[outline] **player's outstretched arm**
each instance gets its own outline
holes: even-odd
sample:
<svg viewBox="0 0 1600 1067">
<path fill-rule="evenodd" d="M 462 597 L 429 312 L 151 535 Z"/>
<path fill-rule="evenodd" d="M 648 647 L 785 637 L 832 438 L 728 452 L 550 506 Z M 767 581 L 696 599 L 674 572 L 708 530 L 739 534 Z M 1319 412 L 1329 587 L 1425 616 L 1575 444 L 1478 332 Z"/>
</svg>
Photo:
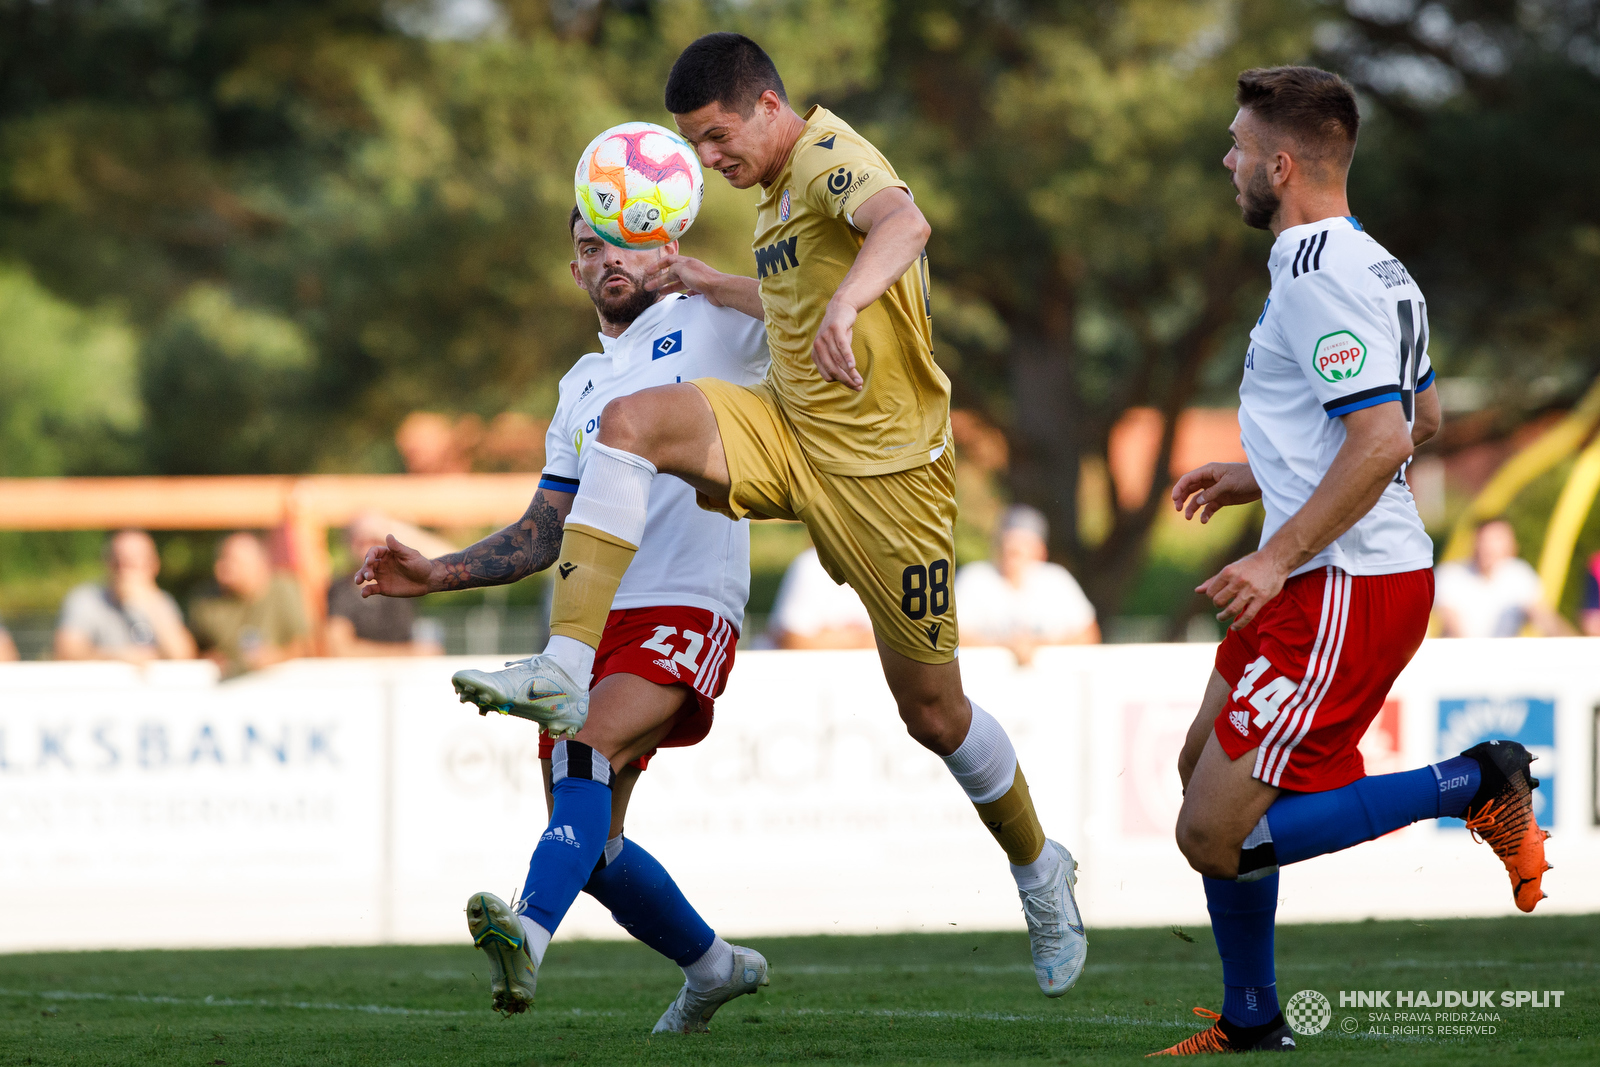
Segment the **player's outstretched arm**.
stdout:
<svg viewBox="0 0 1600 1067">
<path fill-rule="evenodd" d="M 1397 400 L 1342 415 L 1347 438 L 1309 500 L 1257 551 L 1228 566 L 1197 588 L 1222 609 L 1217 618 L 1232 621 L 1231 628 L 1244 627 L 1282 588 L 1290 573 L 1348 530 L 1375 505 L 1390 481 L 1413 453 L 1411 434 Z"/>
<path fill-rule="evenodd" d="M 389 535 L 384 546 L 371 548 L 353 580 L 362 587 L 362 596 L 418 597 L 428 593 L 513 583 L 551 565 L 559 555 L 564 518 L 572 506 L 574 494 L 539 489 L 521 520 L 463 550 L 431 560 Z"/>
<path fill-rule="evenodd" d="M 758 279 L 720 272 L 695 258 L 673 254 L 661 256 L 646 274 L 645 289 L 666 294 L 687 293 L 704 295 L 714 306 L 731 308 L 756 319 L 764 319 Z"/>
<path fill-rule="evenodd" d="M 1184 512 L 1185 519 L 1191 519 L 1199 509 L 1203 525 L 1222 507 L 1249 503 L 1261 498 L 1261 490 L 1248 463 L 1208 463 L 1180 477 L 1173 488 L 1172 497 L 1176 509 Z"/>
<path fill-rule="evenodd" d="M 824 380 L 838 381 L 859 392 L 865 384 L 857 369 L 852 349 L 853 326 L 859 312 L 881 297 L 920 257 L 932 230 L 904 187 L 884 188 L 867 199 L 852 215 L 851 225 L 867 234 L 853 264 L 828 305 L 813 344 L 813 359 Z"/>
</svg>

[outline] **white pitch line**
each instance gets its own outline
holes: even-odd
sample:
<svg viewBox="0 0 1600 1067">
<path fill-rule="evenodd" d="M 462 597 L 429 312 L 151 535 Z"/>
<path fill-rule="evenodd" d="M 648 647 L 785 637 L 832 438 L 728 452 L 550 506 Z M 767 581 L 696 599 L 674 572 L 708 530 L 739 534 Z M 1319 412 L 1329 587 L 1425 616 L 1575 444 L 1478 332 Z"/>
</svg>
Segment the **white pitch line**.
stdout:
<svg viewBox="0 0 1600 1067">
<path fill-rule="evenodd" d="M 919 1011 L 887 1009 L 779 1009 L 773 1014 L 786 1015 L 856 1016 L 1018 1022 L 1044 1022 L 1074 1024 L 1091 1024 L 1157 1028 L 1194 1029 L 1200 1025 L 1200 1021 L 1192 1020 L 1163 1021 L 1111 1015 L 1096 1016 L 1017 1014 L 994 1012 L 970 1012 L 927 1010 Z M 1330 1029 L 1324 1032 L 1326 1036 L 1343 1040 L 1378 1040 L 1412 1044 L 1432 1043 L 1451 1044 L 1449 1040 L 1433 1041 L 1423 1037 L 1400 1035 L 1346 1034 Z"/>
<path fill-rule="evenodd" d="M 863 1009 L 825 1009 L 800 1008 L 796 1009 L 778 1009 L 776 1014 L 786 1015 L 857 1016 L 892 1018 L 910 1018 L 1015 1022 L 1077 1023 L 1173 1028 L 1190 1028 L 1193 1024 L 1182 1021 L 1161 1021 L 1109 1015 L 1095 1016 L 1020 1014 L 997 1012 L 973 1012 L 930 1010 Z"/>
<path fill-rule="evenodd" d="M 458 1017 L 483 1014 L 479 1012 L 410 1008 L 382 1005 L 353 1005 L 318 1002 L 288 1002 L 208 996 L 203 998 L 189 998 L 161 995 L 131 994 L 113 994 L 54 990 L 36 991 L 0 989 L 0 996 L 65 1001 L 125 1002 L 164 1005 L 212 1007 L 240 1007 L 351 1012 L 384 1015 Z"/>
<path fill-rule="evenodd" d="M 165 995 L 130 994 L 113 994 L 57 990 L 39 991 L 0 989 L 0 996 L 66 1001 L 128 1002 L 164 1005 L 212 1007 L 239 1007 L 326 1011 L 342 1011 L 369 1014 L 408 1016 L 461 1017 L 486 1015 L 488 1011 L 422 1009 L 383 1005 L 354 1005 L 324 1002 L 290 1002 L 208 996 L 201 998 L 188 998 Z M 543 1013 L 547 1015 L 610 1017 L 623 1013 L 573 1008 L 565 1011 Z"/>
<path fill-rule="evenodd" d="M 119 994 L 67 991 L 33 991 L 0 989 L 0 996 L 72 1001 L 125 1002 L 180 1006 L 231 1007 L 340 1011 L 385 1015 L 462 1017 L 480 1015 L 485 1012 L 419 1009 L 380 1005 L 353 1005 L 319 1002 L 286 1002 L 218 997 L 188 998 L 163 995 Z M 788 1008 L 776 1010 L 777 1015 L 854 1016 L 1019 1022 L 1065 1022 L 1183 1028 L 1192 1025 L 1186 1022 L 1164 1022 L 1113 1016 L 1026 1015 L 998 1012 L 924 1011 L 884 1009 L 841 1009 Z M 613 1016 L 621 1013 L 571 1009 L 558 1014 L 582 1016 Z"/>
</svg>

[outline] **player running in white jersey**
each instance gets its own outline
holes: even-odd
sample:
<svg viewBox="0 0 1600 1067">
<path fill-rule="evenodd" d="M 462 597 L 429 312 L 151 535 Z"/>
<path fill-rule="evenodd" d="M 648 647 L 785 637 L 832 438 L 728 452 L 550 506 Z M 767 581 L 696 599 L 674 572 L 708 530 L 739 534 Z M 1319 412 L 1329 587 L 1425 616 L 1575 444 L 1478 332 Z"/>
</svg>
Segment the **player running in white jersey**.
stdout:
<svg viewBox="0 0 1600 1067">
<path fill-rule="evenodd" d="M 699 509 L 687 484 L 662 479 L 650 495 L 644 538 L 608 618 L 595 662 L 587 724 L 572 737 L 540 739 L 550 821 L 533 855 L 525 888 L 513 906 L 488 893 L 473 893 L 467 908 L 470 934 L 489 959 L 493 1007 L 508 1014 L 525 1011 L 533 1000 L 538 966 L 557 926 L 581 889 L 599 900 L 629 932 L 683 967 L 686 983 L 655 1027 L 657 1032 L 702 1032 L 719 1005 L 767 983 L 767 964 L 760 954 L 719 939 L 689 904 L 662 866 L 622 832 L 631 788 L 657 748 L 691 745 L 706 737 L 732 662 L 750 585 L 748 523 Z M 394 539 L 370 552 L 356 578 L 365 595 L 408 596 L 515 582 L 556 562 L 564 523 L 585 470 L 585 459 L 606 402 L 641 388 L 706 376 L 744 385 L 761 380 L 768 363 L 763 322 L 722 305 L 718 295 L 755 281 L 724 276 L 687 259 L 675 268 L 674 296 L 646 288 L 645 275 L 663 256 L 677 253 L 676 241 L 657 251 L 623 251 L 601 241 L 574 208 L 569 225 L 574 245 L 573 276 L 594 302 L 600 320 L 602 352 L 582 356 L 560 382 L 558 407 L 547 435 L 545 473 L 522 521 L 461 552 L 430 561 Z M 471 695 L 514 715 L 521 712 L 495 685 L 511 672 L 459 671 L 454 680 L 466 703 Z"/>
<path fill-rule="evenodd" d="M 1177 825 L 1177 844 L 1203 879 L 1226 984 L 1221 1014 L 1195 1009 L 1216 1023 L 1162 1054 L 1292 1049 L 1295 1045 L 1276 996 L 1273 945 L 1280 866 L 1364 842 L 1420 819 L 1459 816 L 1486 839 L 1509 870 L 1517 906 L 1528 912 L 1541 897 L 1545 836 L 1532 817 L 1528 752 L 1510 741 L 1488 742 L 1431 767 L 1367 778 L 1357 744 L 1425 634 L 1433 593 L 1432 548 L 1404 477 L 1414 447 L 1437 432 L 1441 414 L 1427 354 L 1427 311 L 1422 293 L 1405 269 L 1350 216 L 1344 188 L 1360 121 L 1353 92 L 1339 77 L 1312 67 L 1249 70 L 1239 76 L 1233 147 L 1226 157 L 1246 223 L 1276 234 L 1269 262 L 1272 288 L 1245 355 L 1239 419 L 1248 464 L 1209 464 L 1183 476 L 1172 491 L 1175 506 L 1206 521 L 1221 507 L 1262 499 L 1267 514 L 1259 550 L 1227 567 L 1200 587 L 1232 622 L 1178 763 L 1185 794 Z"/>
</svg>

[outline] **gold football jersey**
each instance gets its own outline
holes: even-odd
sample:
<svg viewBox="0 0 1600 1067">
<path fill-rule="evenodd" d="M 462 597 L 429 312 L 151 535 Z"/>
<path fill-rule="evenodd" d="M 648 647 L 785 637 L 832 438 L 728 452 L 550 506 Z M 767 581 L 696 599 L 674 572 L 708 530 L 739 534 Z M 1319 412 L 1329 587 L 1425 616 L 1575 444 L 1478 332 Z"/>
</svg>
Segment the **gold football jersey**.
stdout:
<svg viewBox="0 0 1600 1067">
<path fill-rule="evenodd" d="M 808 459 L 821 471 L 869 477 L 924 465 L 945 444 L 950 390 L 948 379 L 933 360 L 926 254 L 874 303 L 860 312 L 853 328 L 853 352 L 865 388 L 858 393 L 841 383 L 824 380 L 812 360 L 812 344 L 829 302 L 853 264 L 866 236 L 851 224 L 851 213 L 881 189 L 905 186 L 884 157 L 846 123 L 820 106 L 806 112 L 806 127 L 781 175 L 763 193 L 755 229 L 754 252 L 772 359 L 768 380 Z"/>
</svg>

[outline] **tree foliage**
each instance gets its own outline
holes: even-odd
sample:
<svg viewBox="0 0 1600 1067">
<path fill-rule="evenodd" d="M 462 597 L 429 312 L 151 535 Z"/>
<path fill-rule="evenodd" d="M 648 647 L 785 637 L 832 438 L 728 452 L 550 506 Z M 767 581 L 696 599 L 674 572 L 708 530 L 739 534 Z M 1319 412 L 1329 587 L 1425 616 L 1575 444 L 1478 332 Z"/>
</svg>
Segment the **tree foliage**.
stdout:
<svg viewBox="0 0 1600 1067">
<path fill-rule="evenodd" d="M 679 48 L 710 28 L 744 29 L 772 51 L 797 106 L 819 101 L 837 110 L 885 148 L 931 218 L 938 355 L 955 380 L 958 404 L 981 410 L 1011 438 L 1011 491 L 1052 514 L 1055 554 L 1076 566 L 1101 610 L 1116 610 L 1144 556 L 1180 409 L 1200 399 L 1227 402 L 1244 336 L 1266 290 L 1265 237 L 1241 226 L 1221 164 L 1236 72 L 1251 65 L 1312 61 L 1343 71 L 1361 86 L 1367 123 L 1351 188 L 1354 209 L 1429 292 L 1440 367 L 1495 380 L 1502 423 L 1555 400 L 1600 369 L 1594 273 L 1600 262 L 1597 5 L 1590 0 L 1317 3 L 1312 0 L 551 0 L 500 0 L 489 23 L 461 25 L 456 5 L 425 0 L 0 0 L 0 258 L 0 314 L 30 324 L 31 384 L 0 397 L 7 471 L 397 469 L 393 430 L 410 410 L 548 415 L 560 371 L 592 343 L 593 315 L 567 273 L 571 162 L 596 131 L 625 118 L 665 122 L 660 87 Z M 1087 536 L 1080 472 L 1104 467 L 1110 429 L 1130 405 L 1156 407 L 1166 427 L 1148 502 L 1123 508 L 1108 483 L 1109 532 Z M 688 250 L 747 273 L 753 197 L 713 178 Z M 0 374 L 18 374 L 17 344 L 0 344 Z"/>
<path fill-rule="evenodd" d="M 138 400 L 135 338 L 113 311 L 85 311 L 50 294 L 18 267 L 0 267 L 0 392 L 0 476 L 56 475 L 73 469 L 118 467 L 115 444 L 131 439 L 140 426 L 142 413 Z"/>
</svg>

